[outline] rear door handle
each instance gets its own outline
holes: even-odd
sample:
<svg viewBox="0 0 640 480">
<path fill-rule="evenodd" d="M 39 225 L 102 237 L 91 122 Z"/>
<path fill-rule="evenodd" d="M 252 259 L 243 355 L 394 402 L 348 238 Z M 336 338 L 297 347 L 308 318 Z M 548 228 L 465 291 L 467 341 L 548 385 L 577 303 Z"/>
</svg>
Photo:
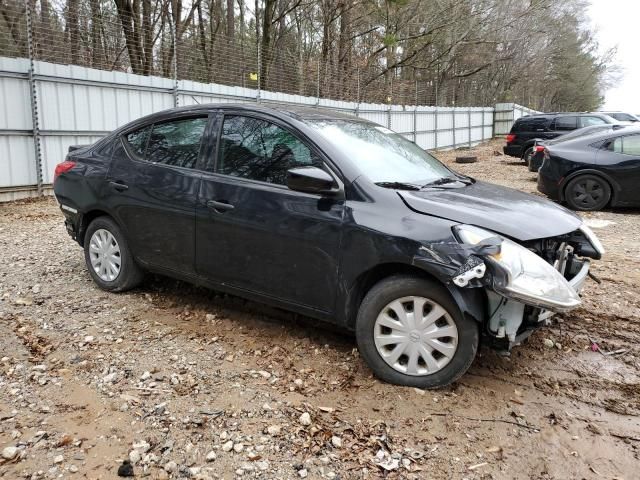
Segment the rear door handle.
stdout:
<svg viewBox="0 0 640 480">
<path fill-rule="evenodd" d="M 206 202 L 207 207 L 219 213 L 222 213 L 229 210 L 231 210 L 235 207 L 233 205 L 226 202 L 209 200 L 211 201 Z"/>
<path fill-rule="evenodd" d="M 118 191 L 123 191 L 128 190 L 129 187 L 126 184 L 118 182 L 110 181 L 109 184 L 111 187 Z"/>
</svg>

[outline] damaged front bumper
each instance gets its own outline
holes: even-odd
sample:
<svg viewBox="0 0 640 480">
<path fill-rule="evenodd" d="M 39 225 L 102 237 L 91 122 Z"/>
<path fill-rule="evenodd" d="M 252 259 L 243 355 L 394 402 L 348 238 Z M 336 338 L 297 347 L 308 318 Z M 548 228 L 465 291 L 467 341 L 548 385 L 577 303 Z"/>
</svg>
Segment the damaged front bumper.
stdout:
<svg viewBox="0 0 640 480">
<path fill-rule="evenodd" d="M 498 349 L 507 350 L 519 343 L 536 329 L 546 324 L 555 313 L 571 310 L 582 302 L 579 295 L 589 274 L 590 258 L 600 258 L 604 251 L 597 237 L 584 226 L 573 232 L 556 237 L 530 241 L 517 244 L 509 239 L 475 227 L 463 226 L 467 234 L 460 235 L 460 226 L 454 228 L 458 238 L 458 243 L 425 244 L 421 250 L 422 255 L 427 255 L 443 264 L 447 262 L 456 269 L 447 279 L 447 283 L 461 291 L 484 291 L 486 302 L 484 315 L 474 316 L 482 322 L 485 335 Z"/>
<path fill-rule="evenodd" d="M 507 298 L 493 291 L 486 289 L 490 315 L 487 325 L 487 333 L 496 340 L 495 345 L 507 350 L 519 344 L 538 328 L 548 324 L 549 319 L 557 313 L 553 311 L 525 304 L 513 299 Z M 572 260 L 571 270 L 565 273 L 568 283 L 579 294 L 589 274 L 590 260 L 585 258 L 576 259 Z"/>
</svg>

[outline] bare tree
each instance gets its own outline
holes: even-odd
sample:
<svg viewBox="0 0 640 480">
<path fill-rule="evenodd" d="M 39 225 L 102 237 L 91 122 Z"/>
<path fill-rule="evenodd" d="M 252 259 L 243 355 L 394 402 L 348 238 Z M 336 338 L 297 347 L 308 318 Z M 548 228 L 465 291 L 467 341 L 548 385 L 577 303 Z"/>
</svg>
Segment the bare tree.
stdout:
<svg viewBox="0 0 640 480">
<path fill-rule="evenodd" d="M 307 95 L 320 95 L 339 99 L 402 103 L 487 105 L 501 101 L 517 101 L 542 109 L 594 109 L 600 104 L 603 85 L 616 79 L 606 73 L 611 70 L 612 53 L 601 54 L 584 18 L 584 0 L 321 0 L 191 0 L 188 4 L 178 0 L 26 0 L 0 0 L 0 50 L 9 55 L 25 55 L 26 48 L 25 4 L 34 14 L 36 55 L 43 60 L 130 71 L 139 74 L 171 76 L 174 54 L 177 59 L 179 78 L 246 86 Z"/>
</svg>

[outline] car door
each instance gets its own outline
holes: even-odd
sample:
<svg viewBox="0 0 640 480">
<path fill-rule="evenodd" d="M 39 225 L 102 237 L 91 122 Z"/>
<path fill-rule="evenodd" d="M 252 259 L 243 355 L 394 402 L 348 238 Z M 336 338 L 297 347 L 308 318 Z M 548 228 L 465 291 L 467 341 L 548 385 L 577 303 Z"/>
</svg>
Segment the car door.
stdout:
<svg viewBox="0 0 640 480">
<path fill-rule="evenodd" d="M 345 201 L 289 190 L 286 185 L 287 169 L 298 166 L 311 165 L 328 168 L 321 154 L 284 124 L 274 119 L 229 112 L 220 121 L 216 161 L 203 176 L 197 207 L 196 254 L 198 273 L 220 283 L 318 311 L 329 312 L 334 311 L 340 256 L 339 251 Z"/>
<path fill-rule="evenodd" d="M 555 136 L 553 132 L 549 132 L 547 126 L 549 123 L 549 119 L 545 117 L 531 119 L 526 122 L 528 135 L 527 136 L 527 140 L 534 139 L 550 139 Z"/>
<path fill-rule="evenodd" d="M 620 190 L 617 195 L 617 204 L 640 205 L 640 195 L 637 188 L 640 184 L 640 134 L 633 134 L 616 137 L 609 140 L 604 145 L 598 152 L 596 160 L 599 169 L 608 175 L 620 186 Z"/>
<path fill-rule="evenodd" d="M 204 150 L 204 139 L 209 119 L 206 115 L 180 116 L 138 128 L 122 135 L 120 144 L 114 153 L 108 179 L 110 209 L 125 229 L 128 241 L 136 258 L 146 264 L 181 273 L 194 274 L 195 210 L 202 175 L 197 167 Z"/>
<path fill-rule="evenodd" d="M 557 116 L 551 124 L 550 129 L 553 133 L 554 137 L 555 138 L 566 133 L 574 130 L 578 128 L 577 116 Z"/>
</svg>

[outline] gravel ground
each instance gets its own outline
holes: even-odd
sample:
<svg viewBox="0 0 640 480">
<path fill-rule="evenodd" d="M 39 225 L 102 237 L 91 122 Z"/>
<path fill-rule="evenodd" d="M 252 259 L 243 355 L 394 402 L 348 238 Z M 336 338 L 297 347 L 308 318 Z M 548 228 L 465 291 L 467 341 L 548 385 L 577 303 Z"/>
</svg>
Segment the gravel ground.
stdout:
<svg viewBox="0 0 640 480">
<path fill-rule="evenodd" d="M 608 211 L 585 215 L 609 251 L 592 269 L 603 283 L 588 282 L 581 309 L 554 318 L 553 325 L 534 334 L 528 343 L 504 358 L 484 348 L 468 373 L 454 386 L 433 392 L 387 385 L 375 380 L 359 357 L 352 337 L 310 320 L 164 278 L 150 277 L 140 289 L 124 294 L 109 294 L 97 289 L 86 273 L 81 249 L 67 237 L 54 199 L 0 205 L 0 458 L 0 478 L 112 478 L 131 467 L 136 478 L 420 478 L 501 479 L 636 478 L 640 462 L 640 219 L 639 211 Z M 480 162 L 454 167 L 474 177 L 535 193 L 535 178 L 518 160 L 496 154 L 501 144 L 493 142 L 474 149 Z M 457 152 L 445 152 L 439 157 L 451 164 Z"/>
</svg>

